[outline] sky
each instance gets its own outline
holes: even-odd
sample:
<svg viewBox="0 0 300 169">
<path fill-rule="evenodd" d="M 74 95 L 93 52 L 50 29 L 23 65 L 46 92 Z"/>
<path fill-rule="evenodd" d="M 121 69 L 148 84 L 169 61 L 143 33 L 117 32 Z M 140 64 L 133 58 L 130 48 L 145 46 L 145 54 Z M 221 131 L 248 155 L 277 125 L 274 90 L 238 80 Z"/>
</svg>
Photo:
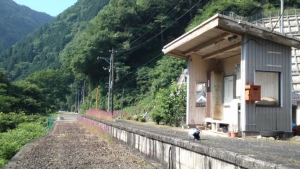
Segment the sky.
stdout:
<svg viewBox="0 0 300 169">
<path fill-rule="evenodd" d="M 44 12 L 52 16 L 56 16 L 62 12 L 66 9 L 71 6 L 77 2 L 77 0 L 13 0 L 18 4 L 27 6 L 32 9 L 39 12 Z"/>
</svg>

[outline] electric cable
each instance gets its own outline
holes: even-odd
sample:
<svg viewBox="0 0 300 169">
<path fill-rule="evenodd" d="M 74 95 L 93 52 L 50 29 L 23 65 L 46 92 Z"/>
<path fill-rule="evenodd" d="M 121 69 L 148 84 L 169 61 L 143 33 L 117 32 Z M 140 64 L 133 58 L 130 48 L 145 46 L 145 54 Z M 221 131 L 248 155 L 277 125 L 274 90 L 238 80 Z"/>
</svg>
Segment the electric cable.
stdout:
<svg viewBox="0 0 300 169">
<path fill-rule="evenodd" d="M 143 37 L 145 36 L 143 35 L 145 35 L 153 30 L 159 23 L 157 22 L 152 28 L 139 37 L 129 44 L 132 44 L 136 41 Z M 169 14 L 173 13 L 173 12 L 176 8 L 176 7 L 180 5 L 185 1 L 181 1 L 180 3 L 173 7 L 174 8 L 163 17 L 165 17 L 169 16 Z"/>
<path fill-rule="evenodd" d="M 252 40 L 253 41 L 259 45 L 262 46 L 267 46 L 268 44 L 269 43 L 263 44 L 262 44 L 258 42 L 254 39 L 250 38 L 252 39 L 248 39 L 245 43 L 241 44 L 244 45 L 248 43 L 248 42 Z"/>
<path fill-rule="evenodd" d="M 185 15 L 191 10 L 199 3 L 202 1 L 200 0 L 199 1 L 182 15 L 173 22 L 167 27 L 159 33 L 154 36 L 143 43 L 133 48 L 136 48 L 140 46 L 145 44 L 146 43 L 151 41 L 161 33 L 163 32 L 171 26 Z M 135 72 L 138 69 L 142 67 L 153 60 L 157 57 L 158 57 L 162 54 L 160 54 L 158 55 L 149 61 L 145 63 L 145 64 L 136 69 Z M 120 78 L 121 79 L 122 79 L 130 74 L 132 74 L 134 71 L 133 71 L 128 74 Z M 131 80 L 124 84 L 122 85 L 124 85 L 134 80 L 136 80 L 135 78 Z M 117 86 L 118 86 L 118 84 L 114 85 Z M 131 49 L 133 49 L 132 47 Z"/>
<path fill-rule="evenodd" d="M 155 11 L 154 13 L 153 11 L 153 13 L 150 17 L 146 22 L 147 23 L 142 24 L 144 25 L 138 30 L 140 31 L 136 31 L 138 32 L 134 34 L 138 34 L 144 27 L 152 18 L 158 9 L 158 7 Z M 132 41 L 132 43 L 133 43 L 133 42 Z"/>
<path fill-rule="evenodd" d="M 155 59 L 163 55 L 163 53 L 161 53 L 157 55 L 153 58 L 147 62 L 140 66 L 134 70 L 130 72 L 124 76 L 118 79 L 120 80 L 129 75 L 133 73 L 142 67 L 143 67 Z"/>
<path fill-rule="evenodd" d="M 275 28 L 276 28 L 277 24 L 281 18 L 284 13 L 284 12 L 286 8 L 284 8 L 282 14 L 281 12 L 280 16 L 272 30 L 271 32 L 272 34 Z M 289 1 L 287 4 L 288 7 L 289 3 Z"/>
<path fill-rule="evenodd" d="M 200 0 L 195 4 L 193 5 L 195 6 L 193 6 L 182 15 L 174 21 L 168 26 L 157 34 L 147 40 L 142 43 L 138 45 L 122 51 L 121 49 L 119 52 L 124 52 L 135 49 L 139 47 L 141 47 L 150 42 L 155 38 L 166 30 L 176 22 L 189 12 L 195 7 L 196 7 L 196 5 L 200 3 L 202 0 Z"/>
<path fill-rule="evenodd" d="M 123 85 L 124 87 L 124 85 L 134 81 L 134 80 L 138 80 L 136 78 L 132 78 L 132 79 L 128 81 L 125 83 L 120 84 L 116 84 L 115 87 Z M 150 77 L 145 77 L 143 78 L 139 79 L 142 80 L 150 79 Z M 117 88 L 116 90 L 118 90 Z"/>
</svg>

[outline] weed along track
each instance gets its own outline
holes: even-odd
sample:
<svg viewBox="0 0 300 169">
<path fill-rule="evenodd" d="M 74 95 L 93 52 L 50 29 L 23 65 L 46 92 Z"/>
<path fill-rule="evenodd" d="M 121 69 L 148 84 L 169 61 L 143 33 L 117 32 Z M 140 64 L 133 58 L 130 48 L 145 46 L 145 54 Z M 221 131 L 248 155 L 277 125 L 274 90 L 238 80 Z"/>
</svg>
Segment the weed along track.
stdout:
<svg viewBox="0 0 300 169">
<path fill-rule="evenodd" d="M 95 133 L 96 131 L 86 128 L 81 124 L 77 122 L 57 122 L 51 132 L 45 136 L 39 139 L 31 146 L 30 150 L 24 153 L 19 161 L 17 161 L 15 168 L 91 168 L 102 168 L 109 169 L 126 168 L 131 169 L 141 168 L 150 169 L 155 168 L 132 151 L 130 151 L 121 145 L 116 143 L 111 140 L 103 139 L 100 134 Z"/>
</svg>

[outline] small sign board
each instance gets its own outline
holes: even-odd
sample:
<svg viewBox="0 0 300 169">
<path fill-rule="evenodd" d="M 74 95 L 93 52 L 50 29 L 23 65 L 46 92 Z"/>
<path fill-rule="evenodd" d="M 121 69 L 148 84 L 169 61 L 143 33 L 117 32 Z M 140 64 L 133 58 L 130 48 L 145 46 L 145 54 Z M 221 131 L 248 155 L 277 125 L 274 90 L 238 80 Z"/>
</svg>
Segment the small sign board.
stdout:
<svg viewBox="0 0 300 169">
<path fill-rule="evenodd" d="M 205 107 L 206 105 L 206 83 L 196 83 L 196 107 Z"/>
</svg>

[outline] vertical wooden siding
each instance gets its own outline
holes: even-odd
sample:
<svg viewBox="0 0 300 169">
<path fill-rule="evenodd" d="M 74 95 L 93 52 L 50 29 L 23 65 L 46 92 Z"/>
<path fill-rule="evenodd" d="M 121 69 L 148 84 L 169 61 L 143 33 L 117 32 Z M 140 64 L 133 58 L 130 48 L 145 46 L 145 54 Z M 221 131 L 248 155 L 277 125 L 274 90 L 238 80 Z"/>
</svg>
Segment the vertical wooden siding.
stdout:
<svg viewBox="0 0 300 169">
<path fill-rule="evenodd" d="M 191 55 L 189 59 L 189 68 L 188 72 L 189 76 L 188 91 L 189 99 L 188 97 L 189 105 L 188 111 L 187 117 L 188 115 L 188 122 L 187 120 L 188 125 L 203 124 L 205 123 L 206 111 L 207 107 L 196 107 L 196 82 L 207 83 L 207 72 L 214 69 L 215 62 L 214 62 L 210 60 L 204 60 L 200 57 L 195 55 Z"/>
<path fill-rule="evenodd" d="M 281 105 L 278 107 L 258 107 L 251 103 L 247 103 L 243 102 L 241 111 L 245 111 L 240 115 L 244 115 L 244 129 L 247 131 L 274 130 L 290 131 L 291 129 L 291 62 L 291 47 L 283 45 L 273 42 L 248 35 L 245 35 L 243 39 L 242 52 L 242 62 L 245 62 L 240 66 L 242 66 L 242 70 L 245 77 L 243 81 L 244 85 L 241 87 L 243 91 L 245 90 L 245 84 L 255 84 L 255 71 L 269 71 L 280 72 L 280 99 Z M 282 54 L 276 53 L 271 53 L 274 52 L 279 52 Z"/>
</svg>

